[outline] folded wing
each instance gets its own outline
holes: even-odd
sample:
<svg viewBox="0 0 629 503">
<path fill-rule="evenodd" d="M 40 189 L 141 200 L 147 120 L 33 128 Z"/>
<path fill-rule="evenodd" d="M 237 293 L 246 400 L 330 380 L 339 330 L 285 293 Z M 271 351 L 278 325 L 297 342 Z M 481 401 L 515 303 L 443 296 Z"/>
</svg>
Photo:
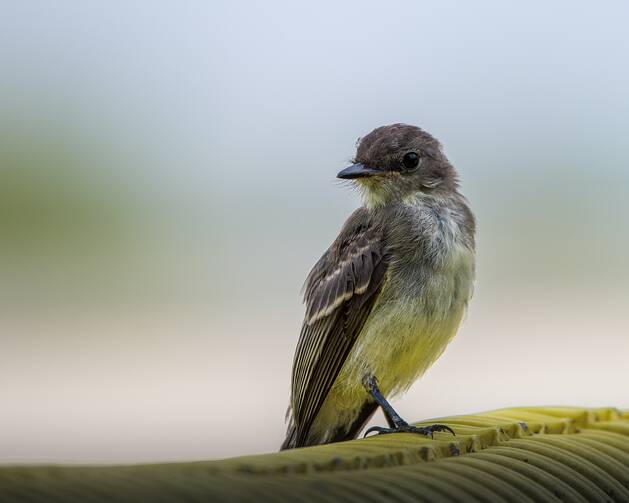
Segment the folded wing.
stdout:
<svg viewBox="0 0 629 503">
<path fill-rule="evenodd" d="M 350 217 L 336 240 L 317 263 L 307 278 L 304 288 L 305 292 L 306 314 L 297 348 L 293 367 L 291 400 L 294 447 L 305 445 L 312 425 L 329 391 L 344 363 L 373 306 L 384 281 L 388 260 L 382 229 L 370 220 L 367 210 L 360 208 Z"/>
</svg>

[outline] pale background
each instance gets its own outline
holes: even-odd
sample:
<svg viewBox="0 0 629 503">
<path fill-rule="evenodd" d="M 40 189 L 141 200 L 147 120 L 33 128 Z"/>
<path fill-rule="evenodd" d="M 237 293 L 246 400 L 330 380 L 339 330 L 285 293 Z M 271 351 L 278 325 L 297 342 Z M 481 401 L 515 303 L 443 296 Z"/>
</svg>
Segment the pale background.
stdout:
<svg viewBox="0 0 629 503">
<path fill-rule="evenodd" d="M 627 2 L 269 2 L 28 2 L 4 0 L 0 20 L 0 462 L 30 461 L 111 462 L 205 459 L 276 450 L 283 437 L 292 357 L 303 313 L 298 292 L 307 273 L 359 200 L 333 178 L 353 154 L 355 139 L 379 125 L 400 121 L 420 125 L 443 140 L 478 218 L 478 280 L 468 319 L 442 358 L 395 406 L 409 420 L 519 405 L 563 404 L 629 407 L 628 265 L 629 227 L 629 39 Z"/>
</svg>

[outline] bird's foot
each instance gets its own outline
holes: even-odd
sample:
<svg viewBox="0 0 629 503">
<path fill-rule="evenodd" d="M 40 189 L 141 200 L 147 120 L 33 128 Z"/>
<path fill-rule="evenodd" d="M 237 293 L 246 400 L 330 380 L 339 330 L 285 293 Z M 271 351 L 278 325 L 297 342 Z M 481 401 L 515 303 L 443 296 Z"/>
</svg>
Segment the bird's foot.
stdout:
<svg viewBox="0 0 629 503">
<path fill-rule="evenodd" d="M 438 424 L 422 427 L 418 427 L 410 425 L 404 422 L 396 425 L 391 428 L 376 426 L 371 427 L 365 432 L 364 437 L 373 432 L 377 432 L 378 435 L 382 434 L 401 433 L 416 433 L 434 438 L 434 432 L 442 432 L 446 431 L 455 436 L 455 432 L 449 427 L 442 424 Z"/>
</svg>

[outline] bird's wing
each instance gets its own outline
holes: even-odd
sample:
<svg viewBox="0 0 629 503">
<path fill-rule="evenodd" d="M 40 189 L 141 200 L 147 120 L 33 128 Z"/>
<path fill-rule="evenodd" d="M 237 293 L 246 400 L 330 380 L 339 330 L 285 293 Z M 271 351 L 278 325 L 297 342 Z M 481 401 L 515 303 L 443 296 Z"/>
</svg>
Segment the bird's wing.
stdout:
<svg viewBox="0 0 629 503">
<path fill-rule="evenodd" d="M 304 285 L 306 309 L 306 314 L 296 351 L 293 367 L 291 404 L 298 445 L 303 445 L 313 422 L 374 304 L 383 283 L 388 261 L 382 229 L 371 221 L 368 211 L 361 208 L 348 219 L 339 236 L 314 267 Z"/>
</svg>

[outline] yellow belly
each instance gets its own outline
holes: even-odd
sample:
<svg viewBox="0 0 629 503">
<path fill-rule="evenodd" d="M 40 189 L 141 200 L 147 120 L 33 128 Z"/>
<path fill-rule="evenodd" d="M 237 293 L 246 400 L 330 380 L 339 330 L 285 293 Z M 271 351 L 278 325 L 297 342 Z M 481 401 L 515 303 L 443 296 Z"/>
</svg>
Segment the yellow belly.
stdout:
<svg viewBox="0 0 629 503">
<path fill-rule="evenodd" d="M 363 386 L 365 376 L 372 375 L 377 378 L 382 393 L 389 398 L 405 391 L 436 361 L 456 333 L 465 309 L 465 304 L 461 304 L 448 312 L 446 316 L 428 317 L 423 313 L 418 313 L 418 306 L 409 305 L 404 309 L 380 309 L 370 318 L 333 385 L 313 425 L 312 435 L 325 437 L 326 432 L 341 424 L 349 425 L 355 418 L 359 410 L 369 397 Z"/>
</svg>

